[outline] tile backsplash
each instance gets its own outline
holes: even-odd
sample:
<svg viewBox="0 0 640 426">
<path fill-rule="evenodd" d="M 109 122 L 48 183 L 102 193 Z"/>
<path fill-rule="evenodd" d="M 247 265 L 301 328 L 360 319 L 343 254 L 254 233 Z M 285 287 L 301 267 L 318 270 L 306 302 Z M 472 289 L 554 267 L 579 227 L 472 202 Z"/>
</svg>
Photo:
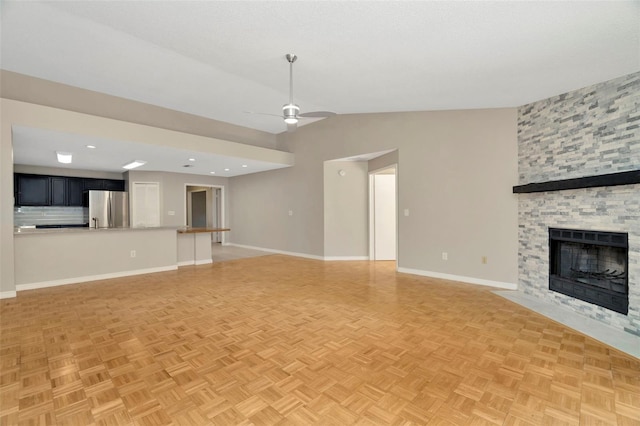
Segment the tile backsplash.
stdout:
<svg viewBox="0 0 640 426">
<path fill-rule="evenodd" d="M 24 206 L 22 207 L 14 207 L 14 226 L 45 225 L 70 224 L 82 224 L 85 222 L 84 207 L 34 207 Z"/>
</svg>

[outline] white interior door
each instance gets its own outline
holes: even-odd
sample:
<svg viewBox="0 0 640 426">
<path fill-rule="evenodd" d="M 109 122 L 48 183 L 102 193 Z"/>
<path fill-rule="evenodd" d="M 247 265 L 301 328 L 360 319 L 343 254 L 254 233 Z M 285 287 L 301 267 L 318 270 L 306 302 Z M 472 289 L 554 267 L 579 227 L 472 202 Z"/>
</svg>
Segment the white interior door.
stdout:
<svg viewBox="0 0 640 426">
<path fill-rule="evenodd" d="M 160 220 L 160 194 L 158 182 L 133 182 L 131 190 L 132 227 L 156 227 L 161 225 Z"/>
<path fill-rule="evenodd" d="M 396 178 L 395 174 L 376 174 L 374 177 L 374 188 L 373 193 L 374 201 L 373 205 L 374 258 L 376 260 L 396 260 Z"/>
</svg>

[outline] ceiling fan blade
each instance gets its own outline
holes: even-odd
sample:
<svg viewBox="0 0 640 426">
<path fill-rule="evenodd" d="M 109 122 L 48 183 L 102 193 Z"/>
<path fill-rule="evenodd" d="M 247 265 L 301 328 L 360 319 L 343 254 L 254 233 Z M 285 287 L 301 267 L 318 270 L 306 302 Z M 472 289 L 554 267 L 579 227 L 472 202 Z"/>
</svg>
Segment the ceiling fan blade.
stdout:
<svg viewBox="0 0 640 426">
<path fill-rule="evenodd" d="M 275 116 L 273 117 L 284 118 L 282 117 L 284 116 L 275 114 L 258 112 L 250 111 L 244 111 L 245 113 L 258 115 Z"/>
<path fill-rule="evenodd" d="M 297 128 L 297 123 L 293 123 L 295 124 L 287 124 L 287 132 L 292 133 L 290 132 L 294 132 Z"/>
<path fill-rule="evenodd" d="M 336 115 L 336 113 L 335 112 L 325 111 L 314 111 L 310 112 L 302 113 L 298 115 L 299 117 L 308 118 L 323 118 L 330 117 Z"/>
</svg>

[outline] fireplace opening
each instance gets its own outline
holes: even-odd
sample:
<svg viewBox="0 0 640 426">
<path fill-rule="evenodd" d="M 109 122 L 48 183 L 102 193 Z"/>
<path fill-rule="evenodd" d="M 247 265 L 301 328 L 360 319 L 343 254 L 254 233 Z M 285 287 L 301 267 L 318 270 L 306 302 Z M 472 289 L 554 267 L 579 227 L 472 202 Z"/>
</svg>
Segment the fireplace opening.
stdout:
<svg viewBox="0 0 640 426">
<path fill-rule="evenodd" d="M 549 228 L 549 246 L 550 260 L 549 289 L 626 315 L 628 311 L 628 234 L 596 231 L 560 229 Z"/>
</svg>

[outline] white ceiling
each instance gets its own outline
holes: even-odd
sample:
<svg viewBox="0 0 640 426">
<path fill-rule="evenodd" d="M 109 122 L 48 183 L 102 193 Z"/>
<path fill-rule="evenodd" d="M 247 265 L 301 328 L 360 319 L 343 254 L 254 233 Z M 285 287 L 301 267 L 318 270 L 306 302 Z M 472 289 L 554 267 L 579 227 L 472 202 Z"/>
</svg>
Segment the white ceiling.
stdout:
<svg viewBox="0 0 640 426">
<path fill-rule="evenodd" d="M 163 146 L 91 137 L 85 135 L 66 133 L 14 125 L 12 129 L 14 143 L 13 156 L 13 164 L 113 172 L 121 173 L 126 171 L 122 166 L 136 160 L 144 160 L 146 164 L 135 169 L 139 171 L 158 171 L 227 177 L 236 176 L 287 167 L 288 165 L 243 158 L 225 156 L 197 151 L 192 151 Z M 56 151 L 73 153 L 73 164 L 62 164 L 57 162 Z M 96 146 L 92 150 L 87 145 Z"/>
<path fill-rule="evenodd" d="M 427 110 L 509 107 L 517 106 L 640 70 L 640 2 L 636 1 L 412 1 L 197 1 L 1 1 L 1 67 L 7 70 L 207 117 L 272 133 L 284 132 L 285 124 L 277 117 L 249 113 L 245 111 L 280 114 L 282 105 L 288 101 L 288 65 L 283 55 L 294 52 L 299 58 L 294 67 L 294 99 L 303 112 L 327 110 L 341 114 Z"/>
</svg>

